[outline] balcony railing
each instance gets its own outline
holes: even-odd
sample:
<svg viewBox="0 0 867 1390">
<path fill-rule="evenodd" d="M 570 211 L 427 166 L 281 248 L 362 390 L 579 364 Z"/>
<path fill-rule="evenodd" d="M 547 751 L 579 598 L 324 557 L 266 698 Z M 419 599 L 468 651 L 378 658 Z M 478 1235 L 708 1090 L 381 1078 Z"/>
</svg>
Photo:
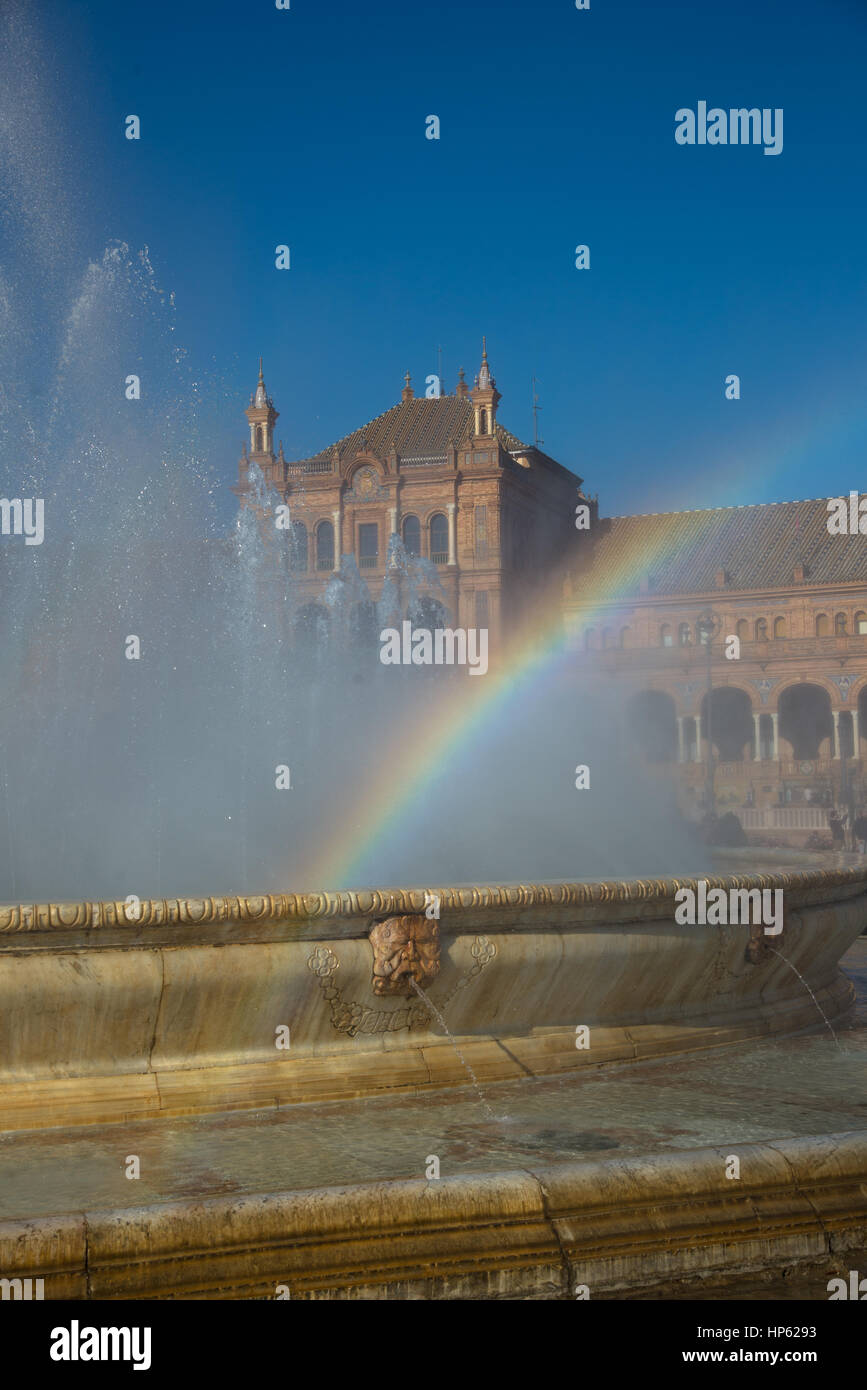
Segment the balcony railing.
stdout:
<svg viewBox="0 0 867 1390">
<path fill-rule="evenodd" d="M 290 475 L 331 473 L 332 469 L 332 463 L 330 459 L 328 460 L 313 460 L 303 464 L 290 464 L 287 469 L 287 473 Z"/>
<path fill-rule="evenodd" d="M 317 559 L 317 570 L 324 571 L 333 570 L 334 566 L 333 556 L 329 557 L 321 557 Z"/>
<path fill-rule="evenodd" d="M 823 830 L 830 833 L 828 821 L 828 808 L 784 806 L 764 808 L 735 808 L 735 813 L 746 830 L 766 829 L 770 830 L 795 829 Z"/>
<path fill-rule="evenodd" d="M 443 552 L 431 553 L 431 560 L 434 565 L 446 565 L 448 562 L 448 554 Z"/>
<path fill-rule="evenodd" d="M 358 562 L 360 569 L 372 569 L 377 567 L 379 563 L 378 556 L 360 556 Z"/>
</svg>

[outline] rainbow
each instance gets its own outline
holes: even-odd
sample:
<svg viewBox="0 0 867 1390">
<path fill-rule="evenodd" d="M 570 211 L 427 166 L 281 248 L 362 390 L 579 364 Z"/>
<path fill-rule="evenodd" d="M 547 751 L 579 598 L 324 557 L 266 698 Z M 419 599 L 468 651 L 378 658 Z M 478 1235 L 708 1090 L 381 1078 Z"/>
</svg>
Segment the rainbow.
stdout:
<svg viewBox="0 0 867 1390">
<path fill-rule="evenodd" d="M 523 696 L 536 684 L 552 680 L 568 663 L 571 650 L 564 621 L 562 592 L 557 588 L 538 608 L 520 637 L 499 654 L 496 665 L 484 677 L 467 682 L 467 687 L 456 681 L 443 695 L 441 707 L 425 727 L 420 749 L 418 722 L 408 718 L 389 744 L 388 758 L 378 762 L 374 781 L 367 780 L 357 797 L 348 797 L 331 821 L 326 845 L 305 864 L 310 876 L 309 889 L 341 889 L 362 883 L 365 863 L 430 795 L 439 778 L 453 778 L 473 740 L 499 720 L 506 721 Z M 636 588 L 639 574 L 647 559 L 646 551 L 641 561 L 618 564 L 617 587 L 625 592 Z M 583 608 L 582 622 L 593 621 L 596 612 L 603 613 L 612 600 L 608 597 L 598 610 Z"/>
<path fill-rule="evenodd" d="M 518 640 L 499 655 L 497 666 L 471 686 L 485 686 L 479 695 L 455 685 L 443 695 L 441 710 L 424 728 L 424 746 L 420 749 L 418 724 L 408 720 L 390 745 L 387 763 L 335 819 L 324 851 L 307 863 L 312 873 L 310 888 L 346 888 L 363 877 L 365 863 L 398 827 L 410 817 L 440 779 L 455 777 L 466 752 L 483 728 L 487 732 L 495 720 L 505 719 L 532 685 L 553 679 L 569 661 L 571 647 L 564 622 L 562 593 L 555 588 L 537 610 L 533 621 Z M 581 591 L 581 626 L 595 626 L 615 605 L 638 593 L 640 579 L 656 561 L 680 544 L 663 525 L 655 538 L 650 524 L 648 543 L 610 557 L 606 569 L 606 596 L 594 604 L 592 592 Z"/>
<path fill-rule="evenodd" d="M 500 655 L 497 666 L 483 677 L 463 685 L 455 681 L 445 693 L 434 718 L 425 725 L 420 749 L 418 724 L 409 717 L 389 745 L 388 758 L 381 761 L 376 775 L 330 824 L 327 844 L 320 858 L 309 863 L 311 886 L 339 889 L 362 877 L 364 863 L 413 812 L 416 806 L 424 801 L 437 781 L 452 774 L 476 736 L 495 720 L 504 718 L 530 684 L 548 677 L 567 656 L 567 645 L 560 605 L 530 637 Z"/>
</svg>

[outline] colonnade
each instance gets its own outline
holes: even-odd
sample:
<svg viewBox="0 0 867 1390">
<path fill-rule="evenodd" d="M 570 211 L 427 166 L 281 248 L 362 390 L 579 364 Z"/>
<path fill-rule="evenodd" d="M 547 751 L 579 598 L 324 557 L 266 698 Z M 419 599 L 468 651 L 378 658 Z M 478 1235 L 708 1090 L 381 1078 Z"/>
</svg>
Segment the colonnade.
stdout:
<svg viewBox="0 0 867 1390">
<path fill-rule="evenodd" d="M 677 735 L 677 759 L 678 763 L 693 762 L 702 762 L 701 746 L 706 740 L 707 734 L 703 727 L 704 715 L 676 715 Z M 753 761 L 762 761 L 760 721 L 764 712 L 771 721 L 771 745 L 770 760 L 779 761 L 779 711 L 753 711 L 752 715 L 754 730 L 754 742 Z M 832 708 L 834 752 L 832 756 L 835 760 L 840 758 L 841 741 L 840 724 L 840 715 L 848 711 L 852 720 L 854 757 L 860 757 L 860 733 L 859 712 L 856 705 L 845 710 Z M 695 726 L 695 740 L 688 748 L 686 736 L 686 722 L 692 720 Z"/>
</svg>

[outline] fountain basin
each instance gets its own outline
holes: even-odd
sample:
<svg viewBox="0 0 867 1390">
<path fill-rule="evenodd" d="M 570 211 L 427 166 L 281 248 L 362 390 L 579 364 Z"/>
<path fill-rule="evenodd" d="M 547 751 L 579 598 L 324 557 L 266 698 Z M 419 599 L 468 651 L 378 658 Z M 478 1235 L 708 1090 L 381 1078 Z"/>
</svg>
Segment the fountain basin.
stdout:
<svg viewBox="0 0 867 1390">
<path fill-rule="evenodd" d="M 864 1189 L 867 1137 L 850 1132 L 739 1145 L 742 1179 L 729 1185 L 723 1177 L 731 1146 L 623 1160 L 575 1163 L 442 1179 L 373 1183 L 291 1192 L 199 1196 L 147 1206 L 105 1208 L 0 1222 L 0 1265 L 11 1279 L 43 1278 L 46 1299 L 270 1299 L 317 1300 L 432 1299 L 723 1298 L 785 1268 L 792 1285 L 812 1281 L 811 1297 L 828 1298 L 828 1279 L 856 1268 L 867 1243 Z"/>
<path fill-rule="evenodd" d="M 848 1014 L 855 995 L 837 962 L 867 924 L 867 869 L 861 862 L 829 868 L 801 856 L 770 873 L 756 873 L 754 853 L 728 856 L 727 873 L 703 877 L 711 887 L 782 890 L 786 925 L 778 937 L 751 926 L 679 926 L 674 895 L 699 879 L 422 888 L 254 897 L 142 901 L 133 920 L 124 902 L 0 907 L 0 1129 L 15 1130 L 267 1106 L 466 1084 L 466 1068 L 425 1001 L 410 989 L 385 995 L 369 934 L 377 924 L 398 916 L 426 924 L 425 906 L 438 901 L 438 970 L 429 969 L 425 989 L 479 1082 L 516 1079 L 716 1047 L 763 1036 L 826 1028 Z"/>
</svg>

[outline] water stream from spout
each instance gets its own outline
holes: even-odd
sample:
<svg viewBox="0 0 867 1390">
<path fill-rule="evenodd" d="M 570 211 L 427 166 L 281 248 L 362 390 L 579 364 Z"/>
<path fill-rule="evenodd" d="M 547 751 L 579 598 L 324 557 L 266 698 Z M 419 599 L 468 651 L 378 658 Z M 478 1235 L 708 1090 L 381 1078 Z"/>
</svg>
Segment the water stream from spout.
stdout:
<svg viewBox="0 0 867 1390">
<path fill-rule="evenodd" d="M 498 1122 L 502 1117 L 498 1117 L 491 1108 L 474 1072 L 459 1048 L 439 1010 L 414 979 L 410 976 L 410 982 L 418 995 L 434 1014 L 467 1073 L 475 1089 L 480 1102 L 491 1121 Z"/>
<path fill-rule="evenodd" d="M 837 1047 L 842 1051 L 841 1046 L 834 1029 L 827 1016 L 822 1009 L 814 993 L 807 982 L 794 965 L 777 949 L 769 946 L 768 949 L 774 954 L 780 957 L 790 968 L 794 972 L 810 995 L 826 1025 L 831 1033 Z"/>
</svg>

